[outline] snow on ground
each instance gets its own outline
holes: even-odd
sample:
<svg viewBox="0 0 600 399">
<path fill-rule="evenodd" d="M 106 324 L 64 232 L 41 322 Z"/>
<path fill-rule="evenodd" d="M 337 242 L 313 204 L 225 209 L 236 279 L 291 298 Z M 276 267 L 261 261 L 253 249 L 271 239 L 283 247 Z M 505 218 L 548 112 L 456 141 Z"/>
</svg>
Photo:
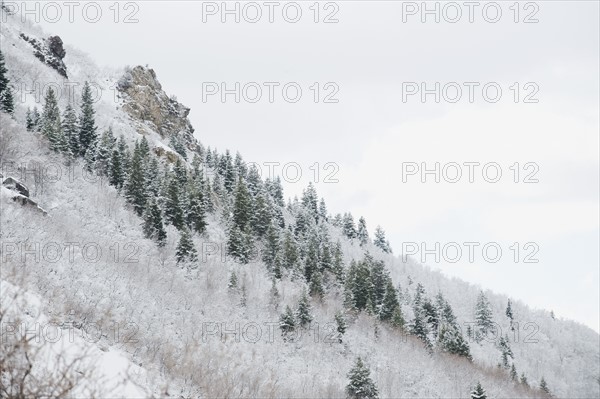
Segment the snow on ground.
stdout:
<svg viewBox="0 0 600 399">
<path fill-rule="evenodd" d="M 132 377 L 139 381 L 145 380 L 145 371 L 141 367 L 134 365 L 117 349 L 101 350 L 86 333 L 71 326 L 66 327 L 53 324 L 42 310 L 42 302 L 38 296 L 30 293 L 4 280 L 0 280 L 0 301 L 2 309 L 2 336 L 4 345 L 23 336 L 28 338 L 31 346 L 28 351 L 32 355 L 33 367 L 29 381 L 42 380 L 58 380 L 66 374 L 75 384 L 69 396 L 76 397 L 147 398 L 150 391 L 134 383 Z"/>
</svg>

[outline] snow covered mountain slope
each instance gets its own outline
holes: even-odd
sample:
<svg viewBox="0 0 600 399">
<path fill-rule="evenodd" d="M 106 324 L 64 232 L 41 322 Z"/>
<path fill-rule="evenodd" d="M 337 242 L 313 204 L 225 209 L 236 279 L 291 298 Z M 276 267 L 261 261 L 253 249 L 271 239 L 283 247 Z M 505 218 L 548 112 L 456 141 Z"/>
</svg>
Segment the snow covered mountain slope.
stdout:
<svg viewBox="0 0 600 399">
<path fill-rule="evenodd" d="M 0 44 L 16 100 L 14 117 L 0 112 L 2 180 L 9 175 L 28 185 L 30 196 L 47 214 L 27 208 L 3 193 L 1 199 L 2 295 L 14 296 L 20 286 L 24 303 L 2 304 L 3 314 L 32 323 L 31 302 L 44 316 L 43 323 L 54 326 L 75 325 L 78 333 L 87 332 L 98 339 L 70 342 L 64 349 L 65 356 L 91 351 L 100 363 L 114 353 L 122 367 L 104 376 L 118 382 L 126 368 L 135 370 L 112 396 L 251 397 L 345 397 L 349 371 L 359 356 L 369 368 L 380 397 L 465 398 L 479 381 L 491 398 L 547 397 L 538 387 L 544 378 L 553 396 L 567 398 L 594 398 L 600 396 L 599 335 L 586 327 L 512 301 L 512 320 L 505 314 L 509 298 L 433 272 L 410 260 L 406 263 L 372 243 L 349 237 L 347 228 L 317 207 L 310 190 L 303 200 L 282 204 L 272 183 L 257 179 L 241 160 L 203 147 L 188 121 L 186 108 L 165 94 L 154 72 L 144 67 L 114 71 L 97 67 L 86 54 L 65 44 L 64 64 L 68 78 L 40 59 L 24 36 L 43 42 L 50 35 L 16 17 L 8 16 L 0 28 Z M 79 110 L 81 88 L 88 80 L 98 95 L 93 104 L 99 137 L 110 128 L 128 146 L 129 168 L 122 187 L 112 181 L 112 173 L 102 174 L 100 143 L 93 158 L 51 151 L 51 140 L 42 132 L 26 130 L 26 109 L 36 106 L 41 110 L 49 87 L 56 89 L 60 111 L 71 102 Z M 469 357 L 451 345 L 459 341 L 444 341 L 432 325 L 440 325 L 445 301 L 451 307 L 460 336 L 468 345 Z M 309 313 L 313 321 L 284 335 L 281 323 L 287 307 L 297 309 L 305 291 L 312 293 Z M 196 188 L 201 192 L 205 226 L 194 232 L 193 221 L 178 226 L 171 195 L 177 191 L 189 222 Z M 164 219 L 165 239 L 157 246 L 157 235 L 147 231 L 153 202 Z M 133 149 L 145 139 L 149 143 L 140 182 L 135 179 Z M 484 297 L 493 327 L 483 336 L 467 329 L 480 329 L 478 299 Z M 83 374 L 81 384 L 64 395 L 105 397 L 84 387 L 96 378 Z M 155 193 L 156 199 L 148 198 L 138 216 L 134 182 Z M 183 253 L 181 240 L 189 231 L 198 259 L 178 259 Z M 383 316 L 387 305 L 395 301 L 383 294 L 391 291 L 399 303 L 392 323 Z M 359 303 L 363 272 L 370 284 L 363 304 Z M 342 269 L 335 269 L 336 242 L 340 243 Z M 268 209 L 268 224 L 261 225 L 262 209 Z M 156 158 L 158 174 L 147 172 Z M 278 245 L 273 257 L 269 258 L 272 241 Z M 340 332 L 340 318 L 345 319 L 346 331 Z M 437 294 L 442 292 L 444 300 L 437 308 Z M 252 246 L 261 256 L 245 253 Z M 3 340 L 8 331 L 2 319 Z M 378 261 L 384 262 L 386 272 L 381 272 Z M 237 229 L 242 223 L 253 232 Z M 252 204 L 242 209 L 244 197 Z M 303 323 L 298 312 L 293 323 Z M 511 378 L 512 365 L 519 376 Z M 392 289 L 385 285 L 389 273 Z M 34 366 L 43 370 L 41 358 Z M 419 322 L 427 331 L 419 333 Z"/>
</svg>

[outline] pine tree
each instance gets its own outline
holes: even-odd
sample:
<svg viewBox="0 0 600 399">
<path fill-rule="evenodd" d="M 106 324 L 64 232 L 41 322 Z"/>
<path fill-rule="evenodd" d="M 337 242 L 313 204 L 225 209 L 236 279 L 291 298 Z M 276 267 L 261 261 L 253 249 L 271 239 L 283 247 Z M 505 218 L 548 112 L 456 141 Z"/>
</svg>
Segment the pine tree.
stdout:
<svg viewBox="0 0 600 399">
<path fill-rule="evenodd" d="M 438 312 L 436 308 L 429 298 L 425 298 L 423 301 L 422 306 L 426 320 L 430 327 L 430 331 L 433 333 L 434 337 L 437 337 L 439 326 L 439 321 Z"/>
<path fill-rule="evenodd" d="M 255 255 L 254 253 L 255 249 L 253 237 L 251 232 L 249 228 L 242 232 L 242 240 L 243 244 L 241 258 L 240 256 L 240 260 L 244 265 L 255 259 Z"/>
<path fill-rule="evenodd" d="M 311 308 L 309 300 L 305 290 L 299 301 L 296 313 L 296 317 L 299 326 L 304 327 L 308 326 L 312 322 L 313 318 L 311 312 Z"/>
<path fill-rule="evenodd" d="M 66 108 L 63 114 L 63 120 L 62 129 L 65 137 L 69 144 L 70 150 L 73 156 L 77 157 L 80 153 L 79 138 L 79 130 L 77 116 L 75 111 L 69 103 Z"/>
<path fill-rule="evenodd" d="M 253 254 L 254 246 L 251 233 L 248 231 L 242 231 L 237 226 L 233 226 L 230 230 L 227 245 L 227 250 L 228 254 L 234 257 L 238 261 L 246 265 L 251 259 Z"/>
<path fill-rule="evenodd" d="M 284 341 L 287 341 L 289 334 L 295 331 L 296 326 L 296 322 L 294 318 L 294 315 L 289 305 L 287 305 L 285 311 L 280 317 L 279 327 L 280 327 Z"/>
<path fill-rule="evenodd" d="M 334 318 L 336 323 L 336 330 L 338 334 L 338 340 L 341 344 L 342 342 L 342 337 L 345 333 L 347 329 L 347 324 L 345 319 L 342 313 L 341 312 L 337 312 Z"/>
<path fill-rule="evenodd" d="M 0 109 L 7 113 L 12 115 L 14 111 L 14 101 L 10 85 L 10 81 L 8 77 L 8 71 L 5 65 L 4 56 L 0 50 Z"/>
<path fill-rule="evenodd" d="M 84 163 L 86 167 L 89 172 L 94 172 L 96 156 L 97 149 L 98 145 L 98 141 L 93 141 L 90 145 L 88 149 L 87 149 L 83 158 L 84 158 Z"/>
<path fill-rule="evenodd" d="M 236 154 L 234 161 L 234 172 L 238 175 L 236 176 L 240 176 L 245 179 L 247 177 L 248 169 L 242 158 L 241 154 L 237 151 Z M 255 167 L 254 164 L 253 167 Z"/>
<path fill-rule="evenodd" d="M 176 249 L 176 255 L 177 263 L 185 262 L 186 261 L 193 262 L 197 261 L 197 253 L 192 240 L 189 232 L 187 228 L 183 228 L 181 231 L 181 237 Z"/>
<path fill-rule="evenodd" d="M 367 300 L 367 303 L 365 307 L 365 310 L 368 315 L 372 316 L 376 315 L 377 312 L 376 307 L 374 303 L 373 298 L 372 296 L 369 296 Z"/>
<path fill-rule="evenodd" d="M 454 313 L 450 304 L 446 301 L 441 292 L 436 295 L 436 305 L 440 327 L 445 325 L 455 328 L 458 328 L 457 323 L 456 317 Z"/>
<path fill-rule="evenodd" d="M 511 303 L 510 299 L 508 299 L 507 306 L 505 313 L 508 318 L 512 321 L 513 319 L 513 315 Z"/>
<path fill-rule="evenodd" d="M 394 287 L 391 279 L 388 279 L 385 289 L 385 294 L 383 300 L 382 306 L 380 311 L 379 316 L 382 321 L 391 321 L 399 306 L 399 303 L 396 289 Z"/>
<path fill-rule="evenodd" d="M 243 245 L 244 247 L 244 239 L 242 231 L 236 226 L 230 228 L 227 244 L 227 253 L 237 259 L 239 259 L 243 257 L 244 250 Z"/>
<path fill-rule="evenodd" d="M 316 232 L 313 232 L 309 239 L 305 262 L 304 274 L 307 282 L 310 284 L 312 276 L 319 268 L 319 245 L 318 238 Z"/>
<path fill-rule="evenodd" d="M 203 194 L 203 207 L 206 213 L 210 213 L 214 212 L 214 204 L 212 198 L 212 192 L 210 184 L 210 178 L 206 177 L 199 180 L 201 185 L 201 191 Z"/>
<path fill-rule="evenodd" d="M 518 380 L 518 376 L 516 368 L 514 362 L 511 367 L 510 373 L 510 377 L 512 381 L 516 381 Z"/>
<path fill-rule="evenodd" d="M 125 186 L 125 197 L 133 206 L 137 214 L 141 216 L 145 208 L 146 198 L 144 172 L 144 160 L 140 152 L 139 145 L 137 142 L 135 147 L 129 168 L 127 180 Z"/>
<path fill-rule="evenodd" d="M 504 337 L 500 337 L 499 344 L 498 342 L 498 347 L 501 353 L 502 363 L 501 363 L 504 368 L 508 369 L 509 367 L 509 362 L 508 360 L 509 356 L 512 360 L 514 357 L 513 353 L 509 345 L 509 340 L 507 335 Z"/>
<path fill-rule="evenodd" d="M 346 391 L 348 398 L 355 399 L 378 399 L 378 391 L 374 383 L 370 377 L 370 370 L 363 364 L 362 359 L 358 357 L 353 368 L 349 371 L 348 377 L 350 381 L 346 387 Z"/>
<path fill-rule="evenodd" d="M 299 209 L 296 215 L 296 222 L 294 228 L 294 234 L 299 240 L 303 240 L 306 236 L 310 226 L 309 217 L 304 209 Z"/>
<path fill-rule="evenodd" d="M 351 213 L 345 213 L 342 220 L 342 230 L 344 234 L 345 234 L 347 238 L 352 239 L 356 237 L 357 235 L 356 227 L 355 226 L 353 217 Z"/>
<path fill-rule="evenodd" d="M 33 127 L 33 131 L 39 132 L 41 129 L 41 116 L 36 106 L 35 108 L 34 106 L 32 114 Z"/>
<path fill-rule="evenodd" d="M 409 326 L 410 333 L 421 339 L 425 344 L 426 347 L 430 349 L 432 345 L 428 335 L 429 334 L 429 330 L 427 326 L 426 319 L 423 311 L 420 307 L 415 309 L 414 313 L 414 317 Z"/>
<path fill-rule="evenodd" d="M 9 79 L 7 75 L 8 71 L 5 65 L 4 55 L 3 54 L 1 50 L 0 51 L 0 98 L 4 92 L 9 88 L 9 83 L 10 83 Z"/>
<path fill-rule="evenodd" d="M 421 283 L 417 283 L 417 285 L 415 291 L 415 295 L 413 301 L 414 307 L 421 307 L 425 299 L 426 295 L 425 289 Z"/>
<path fill-rule="evenodd" d="M 281 279 L 282 277 L 282 262 L 281 257 L 278 253 L 275 258 L 275 259 L 272 270 L 272 274 L 275 279 Z"/>
<path fill-rule="evenodd" d="M 379 226 L 377 226 L 375 232 L 374 245 L 380 248 L 383 252 L 388 253 L 392 253 L 389 243 L 386 239 L 384 230 Z"/>
<path fill-rule="evenodd" d="M 327 221 L 328 219 L 327 211 L 327 207 L 324 199 L 322 197 L 319 203 L 319 216 L 320 220 Z"/>
<path fill-rule="evenodd" d="M 321 242 L 319 262 L 319 268 L 323 273 L 327 273 L 332 271 L 333 265 L 333 259 L 331 251 L 331 245 L 327 236 L 323 236 Z"/>
<path fill-rule="evenodd" d="M 470 360 L 472 359 L 469 346 L 467 342 L 463 337 L 458 328 L 450 327 L 452 326 L 443 325 L 440 330 L 438 337 L 438 344 L 441 350 L 448 353 L 453 354 L 464 357 Z"/>
<path fill-rule="evenodd" d="M 187 222 L 192 231 L 202 235 L 206 228 L 205 212 L 203 194 L 200 188 L 200 184 L 194 184 L 192 183 L 188 189 L 187 208 Z"/>
<path fill-rule="evenodd" d="M 86 80 L 82 92 L 82 97 L 80 121 L 79 141 L 81 154 L 85 155 L 88 149 L 97 141 L 97 137 L 95 121 L 95 112 L 93 106 L 93 99 L 90 85 Z"/>
<path fill-rule="evenodd" d="M 255 233 L 257 237 L 263 237 L 266 233 L 271 223 L 272 214 L 271 209 L 272 206 L 267 196 L 262 187 L 258 187 L 257 190 L 255 199 L 253 203 L 253 208 L 250 216 L 250 220 L 253 232 Z"/>
<path fill-rule="evenodd" d="M 513 313 L 510 299 L 509 298 L 507 305 L 507 307 L 505 313 L 510 323 L 510 327 L 514 332 L 514 317 Z"/>
<path fill-rule="evenodd" d="M 403 314 L 400 306 L 398 306 L 395 310 L 392 316 L 391 322 L 392 326 L 397 328 L 404 329 L 405 323 L 404 315 Z"/>
<path fill-rule="evenodd" d="M 61 128 L 56 139 L 55 150 L 61 153 L 62 153 L 69 158 L 73 155 L 71 151 L 70 144 L 61 127 Z"/>
<path fill-rule="evenodd" d="M 112 155 L 113 150 L 116 144 L 116 140 L 112 131 L 112 128 L 109 127 L 101 136 L 99 141 L 95 156 L 95 163 L 96 169 L 99 175 L 104 176 L 109 176 L 109 166 Z"/>
<path fill-rule="evenodd" d="M 529 384 L 527 379 L 523 371 L 520 378 L 520 383 L 525 386 L 528 387 L 529 387 Z"/>
<path fill-rule="evenodd" d="M 357 237 L 359 241 L 361 246 L 367 245 L 366 244 L 370 241 L 364 217 L 360 217 L 358 224 Z"/>
<path fill-rule="evenodd" d="M 144 190 L 146 198 L 157 197 L 162 199 L 160 200 L 164 200 L 164 197 L 161 197 L 161 190 L 163 183 L 158 159 L 152 156 L 145 161 L 143 174 L 144 174 L 145 187 Z M 166 198 L 166 187 L 165 189 L 165 196 Z"/>
<path fill-rule="evenodd" d="M 248 192 L 246 185 L 240 177 L 235 192 L 235 196 L 233 214 L 233 223 L 240 231 L 244 231 L 249 224 L 252 213 L 252 208 L 251 199 Z"/>
<path fill-rule="evenodd" d="M 226 149 L 225 155 L 220 159 L 219 164 L 219 171 L 223 177 L 224 182 L 224 186 L 227 192 L 229 193 L 233 192 L 235 184 L 236 179 L 235 172 L 230 152 Z"/>
<path fill-rule="evenodd" d="M 29 106 L 26 112 L 26 130 L 30 132 L 34 130 L 34 127 L 33 114 Z"/>
<path fill-rule="evenodd" d="M 181 139 L 180 139 L 174 135 L 172 135 L 169 142 L 170 147 L 176 151 L 184 160 L 187 160 L 187 156 L 186 149 Z"/>
<path fill-rule="evenodd" d="M 41 117 L 41 131 L 48 139 L 50 143 L 50 148 L 56 151 L 59 151 L 62 131 L 60 112 L 54 92 L 52 88 L 49 88 L 45 98 L 45 102 L 42 116 Z"/>
<path fill-rule="evenodd" d="M 263 253 L 263 259 L 270 273 L 272 273 L 275 265 L 275 260 L 278 254 L 279 250 L 279 238 L 276 230 L 274 226 L 270 224 L 267 230 L 265 240 L 265 249 Z"/>
<path fill-rule="evenodd" d="M 6 113 L 10 115 L 13 115 L 14 111 L 14 99 L 11 87 L 9 85 L 0 96 L 0 109 Z"/>
<path fill-rule="evenodd" d="M 126 142 L 123 134 L 121 134 L 117 144 L 117 148 L 121 162 L 121 164 L 126 177 L 130 163 L 131 154 L 130 156 L 129 148 Z"/>
<path fill-rule="evenodd" d="M 352 300 L 352 307 L 357 310 L 368 310 L 374 313 L 373 293 L 373 289 L 370 270 L 366 261 L 352 263 L 346 281 L 347 288 L 351 294 Z"/>
<path fill-rule="evenodd" d="M 312 274 L 311 279 L 309 286 L 311 296 L 316 297 L 314 298 L 322 299 L 324 295 L 323 280 L 322 273 L 318 270 Z"/>
<path fill-rule="evenodd" d="M 418 282 L 413 302 L 413 309 L 414 317 L 409 326 L 410 333 L 421 339 L 429 350 L 433 347 L 429 338 L 429 330 L 427 322 L 427 316 L 422 305 L 427 301 L 425 290 L 421 283 Z"/>
<path fill-rule="evenodd" d="M 318 221 L 319 210 L 318 212 L 318 198 L 316 190 L 311 181 L 307 188 L 303 191 L 302 200 L 302 204 L 313 218 Z"/>
<path fill-rule="evenodd" d="M 239 303 L 241 307 L 246 307 L 247 305 L 247 292 L 245 283 L 244 281 L 241 288 L 240 303 Z"/>
<path fill-rule="evenodd" d="M 474 389 L 472 390 L 470 395 L 471 399 L 486 399 L 487 397 L 486 391 L 483 388 L 479 382 L 478 382 Z"/>
<path fill-rule="evenodd" d="M 279 306 L 280 296 L 279 291 L 276 284 L 275 279 L 272 280 L 272 285 L 270 291 L 270 298 L 269 302 L 273 309 L 277 310 Z"/>
<path fill-rule="evenodd" d="M 381 307 L 386 290 L 387 283 L 390 280 L 389 273 L 385 267 L 384 261 L 375 261 L 369 254 L 365 255 L 365 260 L 370 267 L 370 273 L 372 288 L 372 300 L 376 310 L 377 310 Z"/>
<path fill-rule="evenodd" d="M 177 179 L 176 175 L 172 175 L 168 182 L 165 209 L 166 218 L 173 226 L 180 230 L 184 227 L 184 213 L 182 201 L 182 195 L 181 184 Z"/>
<path fill-rule="evenodd" d="M 109 183 L 118 189 L 122 188 L 125 180 L 125 173 L 123 169 L 123 166 L 121 162 L 121 158 L 119 153 L 117 149 L 113 150 L 109 165 Z"/>
<path fill-rule="evenodd" d="M 183 191 L 187 184 L 188 180 L 188 176 L 187 169 L 183 162 L 178 158 L 175 163 L 173 170 L 173 174 L 175 179 Z M 144 139 L 140 144 L 140 149 L 143 154 L 146 150 L 142 149 L 144 145 Z M 145 157 L 147 158 L 150 154 L 146 154 Z"/>
<path fill-rule="evenodd" d="M 157 242 L 159 247 L 163 247 L 165 244 L 167 235 L 164 228 L 161 211 L 155 199 L 152 199 L 145 210 L 144 214 L 144 218 L 143 231 L 146 238 L 152 239 Z"/>
<path fill-rule="evenodd" d="M 228 284 L 228 288 L 231 290 L 237 290 L 238 286 L 238 280 L 235 271 L 233 271 L 230 276 L 230 278 Z"/>
<path fill-rule="evenodd" d="M 336 214 L 332 220 L 332 222 L 333 226 L 342 228 L 342 221 L 343 223 L 342 215 L 338 213 L 339 214 Z"/>
<path fill-rule="evenodd" d="M 288 231 L 286 231 L 283 244 L 283 256 L 282 261 L 285 268 L 292 270 L 296 267 L 299 260 L 298 248 L 295 240 L 292 234 Z"/>
<path fill-rule="evenodd" d="M 476 305 L 475 310 L 475 318 L 476 324 L 479 329 L 478 340 L 481 340 L 483 335 L 486 335 L 493 325 L 492 316 L 492 311 L 489 303 L 483 291 L 480 291 L 478 296 Z"/>
<path fill-rule="evenodd" d="M 337 284 L 344 284 L 344 271 L 343 254 L 341 244 L 338 240 L 333 250 L 332 272 L 336 278 Z"/>
<path fill-rule="evenodd" d="M 256 259 L 255 256 L 254 237 L 252 236 L 252 232 L 249 227 L 244 231 L 242 233 L 242 244 L 243 242 L 242 250 L 242 254 L 239 260 L 244 264 Z"/>
<path fill-rule="evenodd" d="M 540 390 L 548 396 L 551 396 L 551 393 L 546 381 L 545 381 L 544 377 L 542 377 L 540 383 Z"/>
<path fill-rule="evenodd" d="M 276 205 L 280 207 L 284 207 L 285 205 L 283 193 L 283 188 L 280 177 L 276 176 L 274 180 L 272 181 L 271 186 L 271 194 L 274 200 Z"/>
</svg>

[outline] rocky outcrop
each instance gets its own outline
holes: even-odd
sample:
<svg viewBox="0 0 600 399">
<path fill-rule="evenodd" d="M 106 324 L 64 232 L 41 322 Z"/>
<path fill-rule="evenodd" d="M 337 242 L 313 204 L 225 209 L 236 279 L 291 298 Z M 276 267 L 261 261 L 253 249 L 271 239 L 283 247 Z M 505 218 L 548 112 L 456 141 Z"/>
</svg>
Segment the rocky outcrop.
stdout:
<svg viewBox="0 0 600 399">
<path fill-rule="evenodd" d="M 58 36 L 52 36 L 46 39 L 41 40 L 36 38 L 30 37 L 22 33 L 19 35 L 23 40 L 29 43 L 34 49 L 34 54 L 38 59 L 56 70 L 59 74 L 65 78 L 68 78 L 67 72 L 67 68 L 63 61 L 66 54 L 63 45 L 62 39 Z"/>
<path fill-rule="evenodd" d="M 162 147 L 155 147 L 154 149 L 154 153 L 159 157 L 163 158 L 164 157 L 167 161 L 171 163 L 175 163 L 179 157 L 179 155 L 178 155 L 174 152 L 169 151 Z"/>
<path fill-rule="evenodd" d="M 33 209 L 43 214 L 43 215 L 47 215 L 47 212 L 39 206 L 37 202 L 29 198 L 29 191 L 27 187 L 22 183 L 16 179 L 11 177 L 7 177 L 3 182 L 1 188 L 1 197 L 5 197 L 10 199 L 15 202 L 23 206 L 31 207 Z"/>
<path fill-rule="evenodd" d="M 9 189 L 13 191 L 15 191 L 22 195 L 26 197 L 29 197 L 29 190 L 24 184 L 17 180 L 11 177 L 8 177 L 3 181 L 2 185 Z"/>
<path fill-rule="evenodd" d="M 193 135 L 194 130 L 188 118 L 190 110 L 173 97 L 169 97 L 163 90 L 153 69 L 137 66 L 132 69 L 127 70 L 123 77 L 119 80 L 117 87 L 124 102 L 123 109 L 133 118 L 159 134 L 164 138 L 175 136 L 183 142 L 187 148 L 193 151 L 196 147 L 196 141 Z"/>
</svg>

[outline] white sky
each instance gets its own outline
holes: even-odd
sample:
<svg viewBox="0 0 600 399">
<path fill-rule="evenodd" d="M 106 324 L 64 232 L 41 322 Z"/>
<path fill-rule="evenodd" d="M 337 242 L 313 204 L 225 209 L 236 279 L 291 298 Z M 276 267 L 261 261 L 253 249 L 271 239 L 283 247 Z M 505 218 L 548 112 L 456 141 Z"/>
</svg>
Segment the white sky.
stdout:
<svg viewBox="0 0 600 399">
<path fill-rule="evenodd" d="M 120 20 L 136 9 L 137 24 L 113 23 L 112 1 L 102 3 L 103 16 L 98 24 L 87 23 L 78 11 L 72 24 L 65 15 L 57 23 L 41 22 L 47 31 L 60 35 L 66 43 L 90 53 L 99 64 L 115 66 L 146 64 L 154 68 L 165 90 L 193 109 L 190 116 L 198 138 L 207 146 L 240 151 L 247 161 L 301 164 L 304 178 L 297 184 L 286 184 L 286 195 L 298 194 L 313 176 L 310 166 L 319 161 L 321 172 L 317 188 L 333 213 L 351 210 L 356 219 L 365 215 L 371 234 L 378 223 L 384 227 L 397 255 L 405 242 L 426 242 L 429 249 L 437 242 L 498 242 L 503 250 L 502 260 L 494 264 L 483 261 L 480 250 L 475 251 L 476 263 L 468 263 L 465 252 L 459 263 L 435 263 L 430 255 L 427 263 L 449 274 L 525 301 L 531 306 L 555 310 L 556 315 L 575 319 L 599 331 L 599 6 L 597 1 L 542 1 L 520 6 L 519 23 L 514 23 L 513 2 L 501 2 L 502 16 L 497 24 L 484 21 L 481 2 L 474 12 L 474 23 L 469 23 L 466 5 L 459 23 L 435 22 L 432 15 L 422 24 L 419 14 L 402 19 L 403 2 L 379 1 L 336 1 L 338 24 L 313 23 L 312 2 L 300 2 L 303 17 L 295 25 L 282 19 L 283 1 L 275 10 L 273 23 L 268 22 L 268 8 L 259 0 L 264 15 L 259 23 L 234 22 L 232 15 L 222 24 L 219 13 L 202 22 L 202 1 L 136 1 L 136 8 L 120 5 Z M 458 183 L 422 183 L 414 175 L 403 184 L 401 162 L 432 163 L 496 162 L 502 166 L 503 178 L 498 184 L 485 183 L 478 168 L 473 185 L 464 178 Z M 481 89 L 476 89 L 474 103 L 468 102 L 466 89 L 460 102 L 419 102 L 416 95 L 402 102 L 402 82 L 459 82 L 497 82 L 504 91 L 499 102 L 492 104 L 482 100 Z M 266 87 L 259 103 L 235 103 L 230 95 L 223 104 L 216 95 L 202 102 L 202 82 L 233 83 L 296 82 L 304 89 L 300 102 L 287 104 L 277 88 L 274 103 L 268 103 Z M 523 179 L 525 162 L 536 162 L 538 184 L 513 183 L 509 166 L 519 161 Z M 329 93 L 322 85 L 333 81 L 339 88 L 337 104 L 314 103 L 309 86 L 319 81 L 322 95 Z M 514 262 L 509 245 L 521 243 L 521 257 L 527 254 L 522 245 L 534 241 L 539 247 L 538 264 Z M 531 81 L 538 85 L 537 104 L 514 103 L 510 86 L 519 81 L 522 97 L 531 91 L 522 86 Z M 322 183 L 327 162 L 338 164 L 337 184 Z M 535 11 L 538 23 L 523 24 L 523 18 Z M 320 19 L 336 9 L 320 4 Z M 449 19 L 456 12 L 447 7 Z"/>
</svg>

